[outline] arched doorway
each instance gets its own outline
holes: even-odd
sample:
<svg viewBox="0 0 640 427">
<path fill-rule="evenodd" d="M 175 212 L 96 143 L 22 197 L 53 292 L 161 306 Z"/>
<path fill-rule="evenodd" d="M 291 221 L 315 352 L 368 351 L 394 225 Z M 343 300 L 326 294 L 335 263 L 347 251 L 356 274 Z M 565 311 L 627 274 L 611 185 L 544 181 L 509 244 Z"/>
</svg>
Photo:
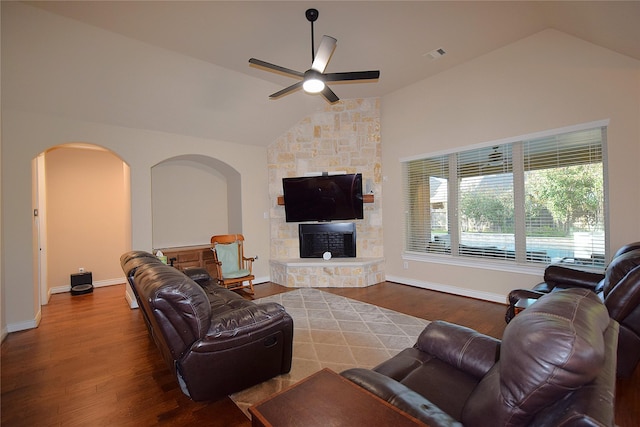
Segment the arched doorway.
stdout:
<svg viewBox="0 0 640 427">
<path fill-rule="evenodd" d="M 97 145 L 84 143 L 70 143 L 51 147 L 34 159 L 34 266 L 38 272 L 41 305 L 47 304 L 50 294 L 69 290 L 70 274 L 77 273 L 81 269 L 92 272 L 95 287 L 122 283 L 122 274 L 118 261 L 120 255 L 131 248 L 131 216 L 130 175 L 129 166 L 116 154 Z"/>
</svg>

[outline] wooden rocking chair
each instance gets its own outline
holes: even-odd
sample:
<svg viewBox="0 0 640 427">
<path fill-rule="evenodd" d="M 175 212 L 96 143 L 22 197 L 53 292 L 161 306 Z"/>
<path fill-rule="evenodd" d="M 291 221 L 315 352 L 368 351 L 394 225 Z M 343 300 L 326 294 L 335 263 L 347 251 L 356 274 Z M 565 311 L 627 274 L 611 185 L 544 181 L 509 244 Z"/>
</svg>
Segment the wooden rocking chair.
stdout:
<svg viewBox="0 0 640 427">
<path fill-rule="evenodd" d="M 218 283 L 228 289 L 233 290 L 249 287 L 251 295 L 255 293 L 252 282 L 255 278 L 252 272 L 252 264 L 255 258 L 244 257 L 243 247 L 244 237 L 240 234 L 232 234 L 230 235 L 216 235 L 211 237 L 211 248 L 214 258 L 214 263 L 216 267 Z"/>
</svg>

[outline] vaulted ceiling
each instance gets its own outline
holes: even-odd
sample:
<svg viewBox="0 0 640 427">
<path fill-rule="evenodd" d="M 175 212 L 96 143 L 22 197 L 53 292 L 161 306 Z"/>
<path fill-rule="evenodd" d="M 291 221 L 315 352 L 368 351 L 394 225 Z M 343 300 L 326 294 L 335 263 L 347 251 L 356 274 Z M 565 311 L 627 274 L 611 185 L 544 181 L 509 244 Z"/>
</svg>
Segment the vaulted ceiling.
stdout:
<svg viewBox="0 0 640 427">
<path fill-rule="evenodd" d="M 640 1 L 495 1 L 314 1 L 103 1 L 26 2 L 38 8 L 192 59 L 220 67 L 227 77 L 225 82 L 201 80 L 202 90 L 225 115 L 244 116 L 244 126 L 233 120 L 221 121 L 213 130 L 210 123 L 190 117 L 174 117 L 183 123 L 154 123 L 155 130 L 190 133 L 195 136 L 222 139 L 240 143 L 266 145 L 302 117 L 325 106 L 324 98 L 297 92 L 277 100 L 268 100 L 268 95 L 295 82 L 290 78 L 249 66 L 248 59 L 253 57 L 300 71 L 309 69 L 311 61 L 310 23 L 305 19 L 305 10 L 311 7 L 319 9 L 319 19 L 315 22 L 316 48 L 322 35 L 327 34 L 339 40 L 326 72 L 380 70 L 381 76 L 378 82 L 331 85 L 340 98 L 380 97 L 546 29 L 552 28 L 630 57 L 640 59 Z M 441 47 L 447 54 L 435 60 L 427 53 Z"/>
</svg>

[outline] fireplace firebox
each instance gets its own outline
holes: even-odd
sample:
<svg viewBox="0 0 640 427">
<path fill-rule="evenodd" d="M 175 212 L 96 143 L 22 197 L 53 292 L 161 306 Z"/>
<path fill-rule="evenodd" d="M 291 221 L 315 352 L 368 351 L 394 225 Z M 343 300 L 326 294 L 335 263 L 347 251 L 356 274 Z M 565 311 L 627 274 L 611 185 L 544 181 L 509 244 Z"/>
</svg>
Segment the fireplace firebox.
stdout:
<svg viewBox="0 0 640 427">
<path fill-rule="evenodd" d="M 329 223 L 325 224 L 299 224 L 299 232 L 300 258 L 322 258 L 325 252 L 329 252 L 332 257 L 343 258 L 356 257 L 356 227 L 355 223 Z"/>
</svg>

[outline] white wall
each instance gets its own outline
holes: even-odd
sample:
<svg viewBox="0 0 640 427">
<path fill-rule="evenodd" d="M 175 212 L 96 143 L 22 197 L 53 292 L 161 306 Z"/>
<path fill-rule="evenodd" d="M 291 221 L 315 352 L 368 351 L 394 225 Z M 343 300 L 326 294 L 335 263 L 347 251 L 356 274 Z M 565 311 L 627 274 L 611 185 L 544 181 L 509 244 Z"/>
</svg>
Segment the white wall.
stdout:
<svg viewBox="0 0 640 427">
<path fill-rule="evenodd" d="M 64 143 L 80 141 L 101 146 L 113 151 L 130 166 L 132 249 L 151 250 L 153 245 L 152 226 L 152 167 L 170 158 L 198 156 L 214 159 L 234 171 L 242 179 L 231 183 L 236 194 L 241 194 L 237 218 L 229 219 L 230 227 L 240 224 L 247 239 L 246 252 L 262 258 L 253 265 L 256 278 L 268 279 L 269 225 L 264 216 L 269 209 L 266 148 L 236 144 L 217 139 L 188 136 L 190 126 L 177 127 L 174 133 L 152 131 L 106 123 L 117 112 L 116 122 L 129 122 L 129 115 L 140 113 L 141 97 L 151 97 L 157 106 L 156 111 L 144 110 L 145 123 L 150 125 L 169 121 L 176 108 L 181 108 L 187 101 L 192 102 L 193 120 L 208 120 L 214 130 L 217 122 L 240 119 L 229 117 L 222 98 L 212 91 L 229 71 L 66 19 L 17 3 L 3 5 L 2 87 L 12 89 L 2 93 L 2 210 L 3 312 L 9 332 L 37 325 L 40 311 L 33 267 L 31 161 L 41 152 Z M 202 78 L 209 83 L 196 90 L 194 83 Z M 95 121 L 104 112 L 105 122 Z M 184 206 L 186 213 L 196 207 Z"/>
<path fill-rule="evenodd" d="M 445 151 L 481 143 L 594 121 L 609 119 L 607 156 L 609 164 L 610 224 L 610 249 L 614 250 L 627 242 L 640 240 L 640 185 L 640 167 L 640 62 L 596 46 L 554 30 L 547 30 L 384 97 L 382 105 L 382 139 L 384 187 L 384 234 L 387 278 L 423 286 L 504 302 L 504 297 L 512 288 L 532 286 L 541 279 L 539 268 L 522 273 L 479 268 L 409 260 L 409 269 L 403 269 L 403 218 L 402 183 L 400 158 Z"/>
<path fill-rule="evenodd" d="M 7 325 L 17 324 L 35 319 L 39 308 L 33 298 L 33 288 L 25 283 L 33 284 L 31 230 L 31 160 L 48 148 L 65 142 L 81 140 L 102 146 L 114 152 L 130 166 L 131 180 L 131 203 L 132 249 L 152 250 L 152 226 L 151 168 L 165 159 L 196 154 L 216 158 L 236 169 L 242 177 L 241 187 L 243 231 L 247 237 L 246 248 L 247 253 L 258 255 L 266 262 L 259 261 L 254 264 L 255 277 L 268 278 L 269 230 L 268 220 L 264 218 L 264 212 L 268 212 L 266 149 L 262 148 L 162 133 L 103 125 L 9 110 L 3 110 L 3 181 L 2 196 L 5 274 L 5 298 L 12 304 L 5 304 Z M 185 211 L 198 208 L 185 205 Z"/>
</svg>

